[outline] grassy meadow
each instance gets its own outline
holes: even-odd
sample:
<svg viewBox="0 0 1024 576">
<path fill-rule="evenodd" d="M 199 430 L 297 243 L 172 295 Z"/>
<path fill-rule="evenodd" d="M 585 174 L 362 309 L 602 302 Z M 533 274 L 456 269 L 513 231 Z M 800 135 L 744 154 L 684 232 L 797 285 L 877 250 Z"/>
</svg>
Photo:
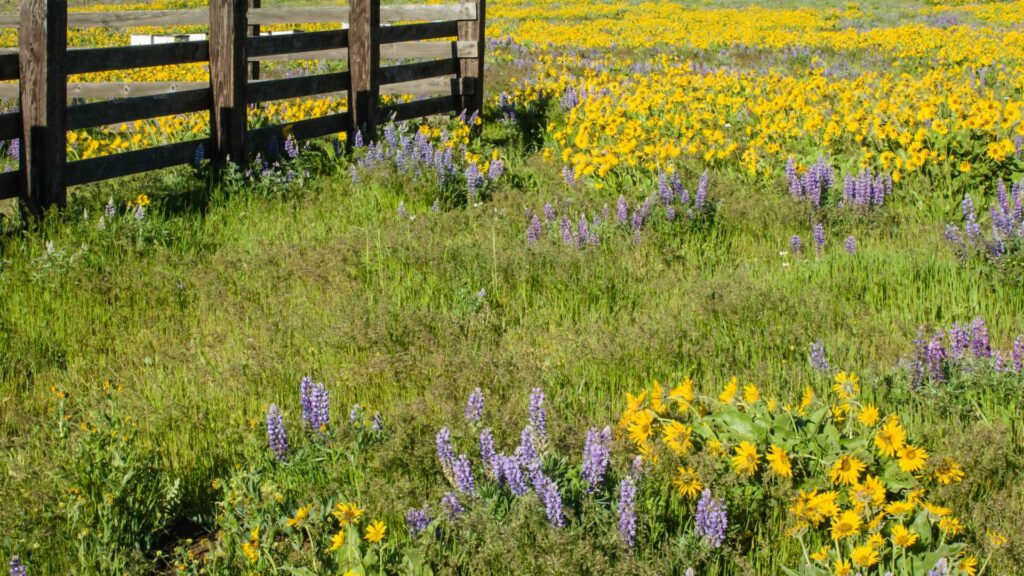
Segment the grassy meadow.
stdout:
<svg viewBox="0 0 1024 576">
<path fill-rule="evenodd" d="M 64 212 L 28 222 L 9 204 L 0 223 L 0 556 L 28 574 L 892 574 L 903 575 L 1024 574 L 1024 375 L 1024 248 L 1020 182 L 1024 68 L 1021 2 L 941 7 L 920 3 L 581 2 L 491 1 L 488 104 L 480 123 L 441 119 L 378 134 L 379 148 L 316 141 L 252 173 L 198 166 L 80 187 Z M 111 151 L 131 138 L 115 128 L 79 136 L 68 153 Z M 203 129 L 174 119 L 136 130 L 150 138 Z M 866 174 L 870 198 L 862 200 L 856 179 Z M 485 438 L 493 438 L 499 457 L 488 457 Z"/>
</svg>

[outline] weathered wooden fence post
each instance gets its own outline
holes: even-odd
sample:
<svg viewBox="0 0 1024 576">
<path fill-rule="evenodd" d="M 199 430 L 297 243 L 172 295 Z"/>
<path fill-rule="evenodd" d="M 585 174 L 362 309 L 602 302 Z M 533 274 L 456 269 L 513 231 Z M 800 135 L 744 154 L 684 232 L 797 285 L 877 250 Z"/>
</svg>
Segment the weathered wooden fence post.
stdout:
<svg viewBox="0 0 1024 576">
<path fill-rule="evenodd" d="M 469 114 L 476 112 L 482 112 L 484 96 L 485 32 L 485 24 L 486 0 L 476 0 L 476 19 L 458 22 L 458 41 L 474 41 L 478 44 L 475 57 L 460 59 L 460 77 L 464 79 L 463 84 L 469 82 L 471 92 L 467 94 L 464 92 L 462 100 L 462 107 Z"/>
<path fill-rule="evenodd" d="M 254 61 L 249 64 L 249 80 L 259 80 L 260 74 L 260 64 L 258 61 Z M 261 32 L 261 27 L 257 24 L 250 26 L 250 34 L 254 37 L 259 37 Z M 261 0 L 248 0 L 248 4 L 249 9 L 257 8 L 261 8 Z"/>
<path fill-rule="evenodd" d="M 379 92 L 380 47 L 379 39 L 380 21 L 380 0 L 350 0 L 348 53 L 350 77 L 349 106 L 352 123 L 348 141 L 352 145 L 356 131 L 361 131 L 366 143 L 375 138 Z"/>
<path fill-rule="evenodd" d="M 246 164 L 245 147 L 245 136 L 247 125 L 247 107 L 246 90 L 248 67 L 246 54 L 247 18 L 248 0 L 211 0 L 209 31 L 210 72 L 213 106 L 211 117 L 211 131 L 214 147 L 212 158 L 213 162 L 224 163 L 229 159 L 240 166 Z"/>
<path fill-rule="evenodd" d="M 22 201 L 29 212 L 38 215 L 51 205 L 66 206 L 65 168 L 66 164 L 67 88 L 66 62 L 67 30 L 67 0 L 22 0 L 20 8 L 19 52 L 20 68 L 20 105 L 22 116 Z"/>
</svg>

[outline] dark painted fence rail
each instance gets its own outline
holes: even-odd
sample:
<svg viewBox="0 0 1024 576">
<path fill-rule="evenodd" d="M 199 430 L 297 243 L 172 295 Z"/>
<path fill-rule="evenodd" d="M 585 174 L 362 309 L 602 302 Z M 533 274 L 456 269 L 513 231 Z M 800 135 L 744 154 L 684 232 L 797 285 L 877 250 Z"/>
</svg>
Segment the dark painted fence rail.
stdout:
<svg viewBox="0 0 1024 576">
<path fill-rule="evenodd" d="M 0 84 L 0 97 L 20 97 L 19 111 L 0 114 L 0 141 L 20 139 L 20 170 L 0 174 L 0 199 L 20 198 L 28 210 L 38 214 L 51 205 L 66 206 L 67 187 L 190 163 L 201 146 L 205 156 L 217 163 L 240 162 L 286 133 L 300 140 L 359 130 L 372 135 L 383 114 L 393 114 L 399 120 L 482 109 L 483 95 L 485 0 L 439 5 L 381 5 L 379 0 L 351 0 L 349 6 L 306 8 L 259 8 L 259 0 L 210 0 L 209 9 L 121 12 L 68 12 L 66 1 L 22 0 L 19 14 L 0 14 L 0 27 L 19 28 L 19 52 L 0 54 L 0 81 L 18 80 L 19 84 Z M 67 131 L 201 111 L 210 113 L 210 137 L 70 162 L 66 159 Z M 209 25 L 208 40 L 106 48 L 68 48 L 68 28 L 162 26 Z M 248 105 L 277 100 L 347 94 L 348 111 L 286 124 L 247 130 Z M 68 75 L 191 63 L 208 63 L 211 82 L 68 83 Z M 261 60 L 347 60 L 348 71 L 261 81 L 258 67 Z M 339 29 L 260 37 L 260 25 L 334 23 Z M 382 109 L 380 94 L 432 97 Z M 421 60 L 386 66 L 381 65 L 382 51 L 386 60 Z M 69 104 L 69 97 L 92 101 Z"/>
</svg>

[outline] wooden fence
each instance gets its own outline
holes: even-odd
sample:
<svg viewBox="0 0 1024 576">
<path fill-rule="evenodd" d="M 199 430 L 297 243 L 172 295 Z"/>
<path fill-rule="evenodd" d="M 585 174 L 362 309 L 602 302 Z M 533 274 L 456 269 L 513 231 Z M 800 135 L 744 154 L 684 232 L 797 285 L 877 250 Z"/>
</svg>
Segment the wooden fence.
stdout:
<svg viewBox="0 0 1024 576">
<path fill-rule="evenodd" d="M 19 27 L 19 52 L 0 54 L 0 80 L 19 80 L 19 84 L 0 84 L 0 90 L 16 86 L 21 110 L 0 115 L 0 141 L 20 138 L 20 170 L 0 174 L 0 199 L 20 197 L 30 211 L 38 213 L 50 205 L 66 206 L 66 187 L 194 162 L 200 148 L 213 162 L 245 162 L 245 158 L 287 134 L 301 140 L 345 132 L 372 135 L 380 118 L 405 120 L 432 115 L 481 110 L 483 95 L 485 0 L 439 5 L 384 5 L 378 0 L 351 0 L 349 6 L 321 8 L 259 8 L 259 0 L 210 0 L 209 9 L 119 12 L 67 12 L 67 1 L 22 0 L 19 15 L 0 14 L 0 27 Z M 209 138 L 173 143 L 67 163 L 67 131 L 203 111 L 210 113 Z M 208 40 L 103 48 L 68 48 L 67 28 L 208 25 Z M 349 111 L 283 124 L 247 130 L 247 107 L 266 101 L 347 93 Z M 209 63 L 210 82 L 88 83 L 68 84 L 68 75 L 191 63 Z M 262 60 L 347 60 L 348 71 L 275 79 L 260 79 L 259 64 Z M 338 29 L 282 35 L 259 35 L 260 25 L 338 23 Z M 423 99 L 383 106 L 379 102 L 380 94 L 429 96 Z M 401 60 L 398 64 L 382 66 L 381 60 Z M 69 105 L 68 98 L 93 100 Z"/>
</svg>

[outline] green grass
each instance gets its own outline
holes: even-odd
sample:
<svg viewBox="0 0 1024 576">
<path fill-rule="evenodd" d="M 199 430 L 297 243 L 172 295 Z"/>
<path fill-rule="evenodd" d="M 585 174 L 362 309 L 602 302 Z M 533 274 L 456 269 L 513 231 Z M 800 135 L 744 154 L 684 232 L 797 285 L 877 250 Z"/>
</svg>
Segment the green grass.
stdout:
<svg viewBox="0 0 1024 576">
<path fill-rule="evenodd" d="M 569 193 L 559 177 L 560 165 L 544 162 L 491 117 L 483 139 L 500 143 L 515 160 L 497 195 L 482 204 L 432 214 L 427 186 L 392 177 L 353 185 L 344 171 L 323 175 L 310 186 L 269 197 L 244 193 L 211 194 L 185 171 L 122 180 L 79 190 L 67 212 L 25 229 L 7 220 L 0 248 L 0 452 L 7 471 L 0 478 L 0 554 L 29 556 L 43 574 L 75 571 L 73 538 L 62 525 L 50 387 L 66 390 L 84 407 L 94 406 L 106 379 L 124 386 L 122 405 L 140 426 L 142 445 L 157 454 L 163 471 L 182 480 L 182 497 L 165 551 L 179 538 L 204 534 L 214 526 L 213 480 L 229 474 L 255 436 L 248 422 L 261 423 L 271 402 L 298 414 L 297 381 L 308 373 L 327 384 L 339 408 L 357 402 L 383 412 L 400 437 L 383 449 L 372 501 L 394 520 L 440 484 L 430 454 L 436 428 L 460 420 L 466 395 L 477 386 L 487 390 L 490 412 L 500 439 L 513 441 L 530 388 L 542 385 L 552 403 L 554 443 L 576 454 L 588 426 L 617 421 L 624 395 L 652 381 L 692 376 L 702 391 L 713 392 L 734 374 L 782 401 L 794 401 L 807 383 L 823 384 L 806 362 L 810 342 L 824 341 L 833 367 L 861 373 L 868 396 L 902 416 L 913 436 L 926 438 L 933 452 L 958 454 L 970 475 L 957 510 L 968 525 L 982 527 L 993 518 L 1015 540 L 992 574 L 1020 574 L 1024 525 L 1020 388 L 1006 392 L 985 381 L 958 395 L 908 393 L 905 365 L 920 325 L 942 326 L 983 315 L 1002 350 L 1024 329 L 1024 292 L 1019 281 L 999 276 L 980 261 L 961 262 L 941 239 L 943 225 L 954 217 L 952 207 L 923 178 L 909 178 L 884 212 L 860 219 L 829 211 L 827 253 L 798 259 L 782 256 L 793 233 L 810 243 L 810 212 L 790 199 L 783 183 L 753 184 L 731 170 L 711 173 L 711 198 L 721 203 L 716 223 L 710 230 L 682 233 L 657 226 L 636 246 L 627 234 L 607 235 L 599 247 L 578 251 L 553 240 L 527 246 L 525 212 L 569 197 L 594 213 L 620 193 Z M 656 573 L 659 559 L 600 567 L 582 534 L 508 543 L 505 557 L 531 557 L 535 572 L 625 570 Z M 139 249 L 129 237 L 100 234 L 94 226 L 108 196 L 123 202 L 144 191 L 155 199 L 148 223 L 154 239 Z M 774 552 L 768 547 L 730 565 L 736 573 L 771 573 Z M 495 548 L 513 536 L 493 527 L 480 527 Z M 851 233 L 858 239 L 856 256 L 843 252 L 842 240 Z M 455 557 L 445 568 L 465 573 L 472 560 Z M 47 241 L 74 261 L 45 257 Z M 401 200 L 417 218 L 407 222 L 395 214 Z M 701 167 L 687 166 L 686 181 L 692 188 Z M 635 202 L 647 191 L 627 188 Z"/>
<path fill-rule="evenodd" d="M 897 363 L 910 354 L 917 326 L 985 316 L 1001 348 L 1020 332 L 1024 295 L 1017 286 L 992 281 L 978 265 L 961 263 L 941 242 L 942 214 L 901 203 L 875 222 L 838 222 L 831 226 L 826 256 L 792 261 L 779 255 L 795 232 L 807 237 L 807 214 L 778 189 L 757 191 L 729 174 L 713 174 L 712 197 L 721 201 L 719 224 L 711 232 L 680 235 L 657 229 L 635 247 L 627 236 L 606 238 L 600 248 L 577 251 L 551 241 L 527 247 L 523 212 L 566 196 L 553 167 L 531 163 L 514 167 L 509 186 L 483 205 L 432 215 L 423 195 L 409 194 L 398 181 L 352 186 L 344 176 L 322 178 L 310 189 L 286 199 L 238 195 L 213 199 L 203 213 L 154 211 L 151 226 L 166 233 L 164 243 L 139 252 L 97 237 L 92 228 L 107 192 L 132 193 L 161 186 L 159 179 L 109 185 L 77 200 L 62 222 L 52 219 L 41 229 L 9 234 L 3 245 L 0 285 L 0 427 L 9 473 L 1 487 L 4 526 L 20 526 L 2 545 L 12 550 L 52 546 L 58 562 L 63 553 L 51 541 L 54 497 L 46 480 L 51 464 L 45 460 L 51 385 L 88 400 L 107 378 L 125 386 L 124 401 L 166 466 L 185 479 L 183 511 L 203 518 L 211 506 L 204 488 L 236 456 L 249 419 L 261 420 L 270 401 L 297 413 L 297 380 L 308 373 L 327 383 L 338 402 L 357 402 L 432 428 L 457 419 L 468 390 L 483 386 L 494 402 L 521 405 L 530 387 L 544 386 L 561 421 L 555 435 L 572 443 L 587 425 L 617 419 L 623 393 L 652 380 L 690 375 L 709 392 L 734 374 L 762 385 L 770 395 L 790 401 L 814 377 L 805 359 L 810 341 L 825 341 L 833 367 L 862 372 L 871 392 L 905 415 L 914 433 L 929 432 L 943 448 L 972 443 L 974 409 L 953 417 L 918 400 L 907 402 Z M 84 241 L 89 251 L 77 264 L 44 272 L 37 263 L 47 239 L 71 253 Z M 996 422 L 1007 421 L 1020 409 L 990 403 L 981 411 Z M 840 248 L 847 231 L 858 234 L 859 250 L 852 258 Z M 418 216 L 411 223 L 395 216 L 400 199 Z M 575 198 L 596 208 L 614 198 Z M 1011 435 L 997 449 L 1016 454 Z M 497 416 L 512 431 L 517 414 Z M 486 289 L 485 305 L 477 307 L 474 293 Z"/>
</svg>

